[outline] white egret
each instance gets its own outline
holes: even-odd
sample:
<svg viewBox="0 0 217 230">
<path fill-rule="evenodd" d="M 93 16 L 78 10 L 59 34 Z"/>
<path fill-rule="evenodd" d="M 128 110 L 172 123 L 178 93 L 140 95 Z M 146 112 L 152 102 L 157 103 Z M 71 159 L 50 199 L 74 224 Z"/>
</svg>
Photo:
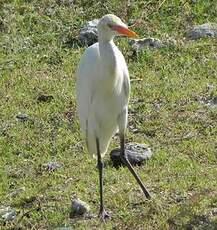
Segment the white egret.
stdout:
<svg viewBox="0 0 217 230">
<path fill-rule="evenodd" d="M 86 139 L 86 143 L 88 151 L 91 155 L 97 157 L 98 162 L 100 193 L 100 207 L 99 216 L 103 219 L 107 217 L 108 215 L 104 208 L 103 197 L 103 165 L 102 158 L 106 151 L 113 135 L 119 130 L 121 151 L 121 156 L 122 160 L 126 165 L 137 181 L 146 197 L 150 199 L 150 195 L 140 179 L 132 167 L 125 154 L 125 131 L 127 124 L 128 105 L 130 86 L 128 70 L 124 57 L 113 41 L 114 36 L 119 35 L 124 35 L 130 37 L 137 37 L 137 34 L 129 29 L 116 15 L 109 14 L 102 17 L 98 24 L 98 42 L 87 48 L 80 60 L 78 68 L 76 72 L 77 110 L 80 123 L 81 129 Z"/>
</svg>

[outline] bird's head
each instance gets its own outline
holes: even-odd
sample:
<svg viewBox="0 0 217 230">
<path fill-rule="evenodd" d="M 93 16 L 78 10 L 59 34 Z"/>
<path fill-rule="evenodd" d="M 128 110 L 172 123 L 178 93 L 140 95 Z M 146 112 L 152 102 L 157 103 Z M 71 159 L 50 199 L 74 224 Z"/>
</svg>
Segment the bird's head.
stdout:
<svg viewBox="0 0 217 230">
<path fill-rule="evenodd" d="M 105 38 L 108 38 L 108 40 L 112 39 L 113 37 L 118 35 L 125 36 L 133 38 L 137 38 L 138 36 L 136 33 L 129 29 L 128 28 L 126 24 L 122 22 L 122 20 L 118 17 L 112 14 L 107 14 L 101 18 L 98 24 L 98 29 L 99 37 L 102 36 Z"/>
</svg>

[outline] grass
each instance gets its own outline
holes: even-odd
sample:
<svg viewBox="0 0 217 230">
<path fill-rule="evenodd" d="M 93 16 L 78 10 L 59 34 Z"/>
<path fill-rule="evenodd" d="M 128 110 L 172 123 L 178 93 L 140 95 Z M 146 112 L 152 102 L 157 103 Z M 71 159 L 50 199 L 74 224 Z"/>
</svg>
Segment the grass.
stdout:
<svg viewBox="0 0 217 230">
<path fill-rule="evenodd" d="M 66 226 L 76 229 L 216 229 L 217 225 L 216 209 L 217 205 L 217 157 L 216 153 L 217 149 L 217 108 L 200 103 L 200 99 L 206 99 L 217 95 L 217 70 L 216 57 L 217 47 L 216 39 L 203 39 L 191 42 L 183 41 L 174 47 L 151 50 L 146 49 L 133 56 L 126 39 L 115 39 L 117 43 L 126 57 L 131 75 L 132 85 L 127 141 L 150 144 L 155 156 L 144 165 L 136 168 L 142 179 L 153 195 L 153 199 L 149 201 L 145 200 L 140 190 L 126 168 L 113 169 L 108 163 L 105 170 L 105 202 L 113 217 L 104 224 L 99 222 L 98 218 L 69 218 L 71 196 L 75 194 L 81 199 L 89 203 L 93 214 L 97 214 L 99 201 L 98 188 L 98 174 L 95 162 L 89 159 L 80 133 L 75 111 L 74 72 L 84 48 L 73 45 L 73 39 L 84 21 L 99 17 L 109 12 L 115 13 L 127 22 L 133 23 L 141 16 L 141 23 L 134 28 L 142 37 L 149 36 L 164 38 L 168 35 L 182 41 L 184 33 L 189 26 L 210 21 L 216 22 L 217 5 L 212 0 L 184 1 L 129 1 L 121 2 L 116 0 L 101 2 L 94 1 L 75 1 L 75 3 L 65 0 L 33 1 L 32 0 L 0 1 L 0 160 L 0 206 L 10 206 L 16 210 L 18 216 L 12 221 L 5 222 L 0 220 L 0 229 L 53 229 Z M 53 172 L 43 171 L 43 164 L 52 160 L 59 162 L 62 166 Z M 42 94 L 53 95 L 51 102 L 38 102 L 37 97 Z M 29 120 L 22 122 L 14 118 L 20 113 L 29 115 Z M 118 145 L 116 138 L 111 143 L 110 150 Z M 110 162 L 107 154 L 105 161 Z M 144 201 L 143 205 L 138 203 Z"/>
</svg>

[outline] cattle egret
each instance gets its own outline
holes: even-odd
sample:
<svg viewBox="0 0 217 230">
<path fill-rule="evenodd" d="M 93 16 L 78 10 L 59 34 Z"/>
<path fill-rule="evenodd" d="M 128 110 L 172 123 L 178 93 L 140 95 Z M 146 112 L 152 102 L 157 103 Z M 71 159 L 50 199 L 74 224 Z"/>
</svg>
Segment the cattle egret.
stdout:
<svg viewBox="0 0 217 230">
<path fill-rule="evenodd" d="M 137 174 L 132 167 L 125 154 L 125 131 L 127 124 L 128 105 L 130 86 L 128 70 L 124 57 L 113 41 L 114 36 L 119 35 L 124 35 L 130 37 L 137 37 L 137 34 L 129 29 L 116 15 L 109 14 L 102 17 L 98 24 L 98 42 L 87 48 L 80 60 L 80 61 L 76 74 L 77 111 L 80 122 L 81 130 L 85 136 L 87 148 L 90 155 L 97 158 L 97 164 L 99 172 L 99 178 L 100 206 L 99 217 L 105 219 L 108 215 L 104 207 L 103 198 L 103 165 L 102 158 L 106 152 L 113 135 L 119 130 L 121 151 L 121 158 L 137 181 L 146 197 L 150 199 L 150 195 Z"/>
</svg>

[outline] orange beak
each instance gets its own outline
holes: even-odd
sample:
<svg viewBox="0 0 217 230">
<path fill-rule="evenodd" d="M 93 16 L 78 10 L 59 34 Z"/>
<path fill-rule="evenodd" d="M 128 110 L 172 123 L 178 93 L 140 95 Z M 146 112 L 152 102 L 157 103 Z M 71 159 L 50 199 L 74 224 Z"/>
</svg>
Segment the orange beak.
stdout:
<svg viewBox="0 0 217 230">
<path fill-rule="evenodd" d="M 113 25 L 111 28 L 119 33 L 119 34 L 129 36 L 127 37 L 134 38 L 138 38 L 138 35 L 133 31 L 129 29 L 119 25 Z"/>
</svg>

